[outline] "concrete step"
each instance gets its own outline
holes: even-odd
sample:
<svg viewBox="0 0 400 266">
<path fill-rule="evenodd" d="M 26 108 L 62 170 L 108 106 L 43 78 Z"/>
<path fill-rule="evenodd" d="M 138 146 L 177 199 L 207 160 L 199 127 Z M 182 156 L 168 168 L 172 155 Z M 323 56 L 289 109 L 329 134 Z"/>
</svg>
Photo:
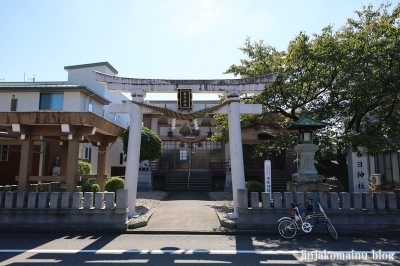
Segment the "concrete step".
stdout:
<svg viewBox="0 0 400 266">
<path fill-rule="evenodd" d="M 284 171 L 272 171 L 271 176 L 271 181 L 272 191 L 275 192 L 283 192 L 287 191 L 287 185 L 286 185 L 288 180 L 287 175 Z"/>
<path fill-rule="evenodd" d="M 188 185 L 188 181 L 189 171 L 184 171 L 174 170 L 169 173 L 167 181 L 165 190 L 169 191 L 174 190 L 192 190 L 207 191 L 211 191 L 210 176 L 208 171 L 190 171 L 189 186 Z"/>
</svg>

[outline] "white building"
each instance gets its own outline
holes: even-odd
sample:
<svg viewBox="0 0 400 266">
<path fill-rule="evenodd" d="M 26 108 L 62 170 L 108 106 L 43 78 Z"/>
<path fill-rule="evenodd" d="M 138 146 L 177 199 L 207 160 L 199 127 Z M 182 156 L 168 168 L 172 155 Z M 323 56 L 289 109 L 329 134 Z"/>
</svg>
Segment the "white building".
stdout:
<svg viewBox="0 0 400 266">
<path fill-rule="evenodd" d="M 128 126 L 129 115 L 116 115 L 108 113 L 108 104 L 112 102 L 120 102 L 128 99 L 122 94 L 109 92 L 105 85 L 100 84 L 94 79 L 93 70 L 113 75 L 118 73 L 116 69 L 107 62 L 96 63 L 63 67 L 68 73 L 68 81 L 32 82 L 0 82 L 0 143 L 1 147 L 0 170 L 3 174 L 0 178 L 0 185 L 6 185 L 17 184 L 15 176 L 27 175 L 27 183 L 40 177 L 53 175 L 52 170 L 58 156 L 61 164 L 61 176 L 65 176 L 69 170 L 66 164 L 70 158 L 61 154 L 67 154 L 62 148 L 70 144 L 70 140 L 76 139 L 78 147 L 78 153 L 77 158 L 87 160 L 92 166 L 92 173 L 97 176 L 99 168 L 107 177 L 111 176 L 113 167 L 124 165 L 122 153 L 122 142 L 120 138 L 124 129 Z M 31 140 L 33 153 L 32 158 L 25 157 L 19 141 Z M 101 161 L 106 165 L 98 165 L 99 149 L 105 149 L 106 158 Z M 21 172 L 22 167 L 26 162 L 27 168 Z M 79 115 L 80 122 L 75 121 Z M 45 181 L 50 178 L 41 178 Z"/>
</svg>

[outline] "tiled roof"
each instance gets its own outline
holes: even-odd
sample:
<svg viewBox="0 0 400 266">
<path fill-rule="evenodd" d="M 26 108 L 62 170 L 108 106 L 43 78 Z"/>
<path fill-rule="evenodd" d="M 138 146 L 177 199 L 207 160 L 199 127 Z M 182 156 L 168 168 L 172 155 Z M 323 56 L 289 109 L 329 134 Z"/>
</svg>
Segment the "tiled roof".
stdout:
<svg viewBox="0 0 400 266">
<path fill-rule="evenodd" d="M 326 127 L 329 124 L 327 123 L 315 120 L 307 116 L 303 116 L 298 120 L 292 123 L 287 129 L 290 130 L 294 130 L 302 128 L 319 129 Z"/>
</svg>

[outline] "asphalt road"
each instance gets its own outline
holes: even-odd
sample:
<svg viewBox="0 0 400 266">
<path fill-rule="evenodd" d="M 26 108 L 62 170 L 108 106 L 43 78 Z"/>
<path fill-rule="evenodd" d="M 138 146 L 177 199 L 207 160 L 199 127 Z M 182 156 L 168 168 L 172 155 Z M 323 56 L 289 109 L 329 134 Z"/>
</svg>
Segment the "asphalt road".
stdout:
<svg viewBox="0 0 400 266">
<path fill-rule="evenodd" d="M 400 240 L 396 238 L 376 238 L 341 236 L 340 240 L 335 242 L 328 236 L 308 235 L 298 236 L 291 240 L 283 240 L 278 236 L 256 235 L 183 235 L 127 234 L 117 235 L 113 234 L 97 235 L 75 234 L 0 234 L 0 265 L 119 265 L 123 264 L 136 265 L 260 265 L 273 265 L 400 265 Z"/>
</svg>

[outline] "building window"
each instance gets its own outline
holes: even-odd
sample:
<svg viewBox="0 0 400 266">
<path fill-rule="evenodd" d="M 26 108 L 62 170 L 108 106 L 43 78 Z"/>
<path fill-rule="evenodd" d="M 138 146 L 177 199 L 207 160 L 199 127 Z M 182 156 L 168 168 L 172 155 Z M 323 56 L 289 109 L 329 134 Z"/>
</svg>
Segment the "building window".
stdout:
<svg viewBox="0 0 400 266">
<path fill-rule="evenodd" d="M 62 110 L 63 106 L 63 94 L 61 93 L 41 93 L 40 96 L 39 110 Z"/>
<path fill-rule="evenodd" d="M 0 161 L 8 161 L 8 155 L 9 149 L 9 145 L 0 145 Z"/>
<path fill-rule="evenodd" d="M 89 112 L 93 112 L 93 105 L 90 101 L 88 104 L 88 110 Z"/>
<path fill-rule="evenodd" d="M 186 161 L 187 159 L 187 151 L 185 150 L 180 150 L 180 161 Z"/>
<path fill-rule="evenodd" d="M 84 158 L 86 162 L 91 163 L 91 147 L 85 147 Z"/>
<path fill-rule="evenodd" d="M 12 98 L 14 99 L 11 99 L 11 106 L 10 111 L 17 111 L 17 102 L 18 102 L 16 98 Z"/>
</svg>

